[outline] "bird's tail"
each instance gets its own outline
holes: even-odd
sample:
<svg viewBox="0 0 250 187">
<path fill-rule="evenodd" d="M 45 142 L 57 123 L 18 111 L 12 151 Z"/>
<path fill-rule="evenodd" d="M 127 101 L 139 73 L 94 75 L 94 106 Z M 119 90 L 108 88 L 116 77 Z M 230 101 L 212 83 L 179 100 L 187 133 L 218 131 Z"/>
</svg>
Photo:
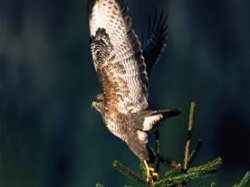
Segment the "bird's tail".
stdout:
<svg viewBox="0 0 250 187">
<path fill-rule="evenodd" d="M 180 114 L 180 109 L 171 109 L 169 110 L 164 110 L 148 111 L 144 111 L 140 114 L 142 115 L 137 116 L 135 120 L 137 121 L 134 123 L 140 125 L 137 130 L 133 132 L 131 132 L 127 138 L 126 142 L 131 150 L 135 155 L 142 160 L 146 160 L 149 163 L 153 163 L 157 155 L 156 154 L 149 146 L 148 143 L 148 138 L 147 131 L 149 131 L 157 127 L 158 126 L 157 124 L 167 118 L 175 116 L 179 114 Z M 142 128 L 141 124 L 144 124 Z"/>
<path fill-rule="evenodd" d="M 181 112 L 179 108 L 176 108 L 174 109 L 157 110 L 155 111 L 145 111 L 143 125 L 142 130 L 145 131 L 149 131 L 157 127 L 159 125 L 156 125 L 168 118 L 173 117 L 180 114 Z"/>
<path fill-rule="evenodd" d="M 128 136 L 128 140 L 127 143 L 130 149 L 139 159 L 147 161 L 151 163 L 155 163 L 154 162 L 156 155 L 156 153 L 150 148 L 148 144 L 148 140 L 147 133 L 140 130 L 137 130 L 136 133 L 132 133 Z"/>
</svg>

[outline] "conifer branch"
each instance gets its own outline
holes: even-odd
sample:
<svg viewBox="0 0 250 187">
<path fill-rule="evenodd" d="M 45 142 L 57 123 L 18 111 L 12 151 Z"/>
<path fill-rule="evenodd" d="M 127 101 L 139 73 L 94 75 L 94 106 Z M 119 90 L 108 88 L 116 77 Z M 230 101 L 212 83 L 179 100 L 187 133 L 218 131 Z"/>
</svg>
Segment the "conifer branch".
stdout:
<svg viewBox="0 0 250 187">
<path fill-rule="evenodd" d="M 122 173 L 127 176 L 131 178 L 135 181 L 141 184 L 145 185 L 149 184 L 146 181 L 133 171 L 132 170 L 125 166 L 121 163 L 119 161 L 115 160 L 113 163 L 113 167 L 115 168 Z"/>
<path fill-rule="evenodd" d="M 250 179 L 250 173 L 248 170 L 245 175 L 243 177 L 238 184 L 233 185 L 233 187 L 245 187 L 249 181 Z"/>
<path fill-rule="evenodd" d="M 170 175 L 168 173 L 168 177 L 166 177 L 163 179 L 159 181 L 155 182 L 155 185 L 159 187 L 171 186 L 185 183 L 192 180 L 196 179 L 200 179 L 216 171 L 222 163 L 222 159 L 219 157 L 212 161 L 205 164 L 197 167 L 193 167 L 188 170 L 187 173 L 185 173 L 177 175 Z M 174 170 L 173 173 L 174 174 Z M 164 175 L 166 176 L 166 174 Z"/>
<path fill-rule="evenodd" d="M 168 178 L 179 175 L 182 173 L 181 169 L 169 169 L 169 170 L 165 172 L 164 177 L 164 178 Z"/>
<path fill-rule="evenodd" d="M 189 161 L 188 163 L 190 152 L 191 141 L 193 126 L 193 118 L 195 106 L 195 102 L 193 101 L 192 100 L 190 107 L 189 119 L 188 124 L 188 132 L 187 139 L 185 145 L 184 157 L 183 164 L 183 168 L 184 172 L 186 172 L 188 168 L 188 165 Z"/>
</svg>

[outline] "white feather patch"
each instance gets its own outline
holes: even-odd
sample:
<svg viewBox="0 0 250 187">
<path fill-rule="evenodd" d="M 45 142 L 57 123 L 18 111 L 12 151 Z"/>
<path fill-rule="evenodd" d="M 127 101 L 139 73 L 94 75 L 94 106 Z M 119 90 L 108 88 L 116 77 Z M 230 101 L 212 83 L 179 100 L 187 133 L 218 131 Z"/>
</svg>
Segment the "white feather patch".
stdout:
<svg viewBox="0 0 250 187">
<path fill-rule="evenodd" d="M 146 117 L 145 118 L 143 124 L 143 131 L 148 131 L 152 129 L 153 125 L 161 119 L 163 118 L 163 115 L 161 114 L 156 114 L 158 115 L 154 115 Z"/>
<path fill-rule="evenodd" d="M 148 143 L 148 138 L 146 137 L 148 137 L 147 133 L 146 133 L 142 131 L 138 130 L 136 131 L 137 133 L 138 139 L 145 143 Z"/>
<path fill-rule="evenodd" d="M 90 34 L 94 36 L 98 28 L 103 28 L 108 32 L 106 33 L 111 34 L 111 32 L 114 27 L 111 27 L 114 21 L 117 20 L 118 16 L 118 14 L 121 18 L 121 15 L 119 15 L 119 6 L 115 0 L 96 0 L 96 1 L 92 9 L 92 11 L 89 24 L 90 26 Z"/>
</svg>

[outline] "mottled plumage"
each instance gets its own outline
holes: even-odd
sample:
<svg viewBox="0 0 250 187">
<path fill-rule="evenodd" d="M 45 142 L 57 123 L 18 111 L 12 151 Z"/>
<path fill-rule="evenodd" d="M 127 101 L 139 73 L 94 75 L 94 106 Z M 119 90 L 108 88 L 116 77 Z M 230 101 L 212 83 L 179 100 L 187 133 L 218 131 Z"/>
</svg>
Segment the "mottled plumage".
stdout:
<svg viewBox="0 0 250 187">
<path fill-rule="evenodd" d="M 147 78 L 146 69 L 142 52 L 137 36 L 131 28 L 131 18 L 127 14 L 127 9 L 125 8 L 121 9 L 118 3 L 113 0 L 97 0 L 92 9 L 92 12 L 90 16 L 90 35 L 95 36 L 98 28 L 103 28 L 108 36 L 113 48 L 110 52 L 113 59 L 107 63 L 107 65 L 103 68 L 98 67 L 98 65 L 94 59 L 94 63 L 96 70 L 99 76 L 103 77 L 108 70 L 108 75 L 110 80 L 108 86 L 108 90 L 111 86 L 116 88 L 115 95 L 111 95 L 115 98 L 115 104 L 119 111 L 124 113 L 131 112 L 136 112 L 144 109 L 148 107 L 147 96 Z M 105 90 L 107 87 L 104 82 L 100 81 L 104 89 L 105 98 L 110 97 L 110 93 Z M 122 87 L 126 84 L 126 88 Z M 122 84 L 121 85 L 117 87 L 118 84 Z"/>
<path fill-rule="evenodd" d="M 147 71 L 152 71 L 146 68 L 144 55 L 148 58 L 148 64 L 155 64 L 164 47 L 164 41 L 157 45 L 157 40 L 165 39 L 165 21 L 162 21 L 162 15 L 157 25 L 152 28 L 152 33 L 146 45 L 144 54 L 142 50 L 141 45 L 136 34 L 132 28 L 132 24 L 131 19 L 128 15 L 128 11 L 116 0 L 97 0 L 91 2 L 89 20 L 91 39 L 91 49 L 94 66 L 102 88 L 102 93 L 97 95 L 92 104 L 101 115 L 106 126 L 113 134 L 125 142 L 136 156 L 140 159 L 148 161 L 152 159 L 153 153 L 148 146 L 147 132 L 153 129 L 157 123 L 164 120 L 168 117 L 174 116 L 180 113 L 179 109 L 152 111 L 146 110 L 148 106 L 148 76 Z M 149 57 L 152 49 L 153 56 Z M 158 38 L 156 41 L 154 37 Z"/>
</svg>

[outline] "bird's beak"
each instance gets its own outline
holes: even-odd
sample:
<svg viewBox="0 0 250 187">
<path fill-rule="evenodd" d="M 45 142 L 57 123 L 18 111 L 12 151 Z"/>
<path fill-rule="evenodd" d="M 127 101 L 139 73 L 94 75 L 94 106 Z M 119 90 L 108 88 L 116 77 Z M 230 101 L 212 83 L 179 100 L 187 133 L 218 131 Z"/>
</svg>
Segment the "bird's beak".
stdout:
<svg viewBox="0 0 250 187">
<path fill-rule="evenodd" d="M 92 108 L 96 107 L 95 106 L 95 102 L 92 102 L 91 107 Z"/>
</svg>

